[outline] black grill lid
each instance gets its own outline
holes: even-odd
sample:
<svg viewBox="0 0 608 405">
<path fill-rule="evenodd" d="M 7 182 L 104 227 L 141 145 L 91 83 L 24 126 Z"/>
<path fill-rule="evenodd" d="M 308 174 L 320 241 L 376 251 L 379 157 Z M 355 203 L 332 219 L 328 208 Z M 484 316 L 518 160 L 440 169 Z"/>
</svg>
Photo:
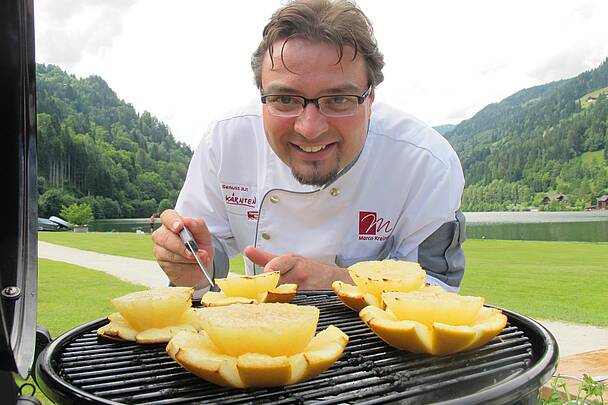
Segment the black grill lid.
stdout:
<svg viewBox="0 0 608 405">
<path fill-rule="evenodd" d="M 332 323 L 351 337 L 343 356 L 328 370 L 312 380 L 282 388 L 237 390 L 216 386 L 193 375 L 174 362 L 164 351 L 165 345 L 146 346 L 110 341 L 96 337 L 96 329 L 108 322 L 104 319 L 96 320 L 73 330 L 56 339 L 39 357 L 37 363 L 38 382 L 46 395 L 59 403 L 119 403 L 148 404 L 205 403 L 281 403 L 367 404 L 400 402 L 418 404 L 441 402 L 457 404 L 535 403 L 539 389 L 555 371 L 558 353 L 555 339 L 545 328 L 528 318 L 505 310 L 509 323 L 499 336 L 485 346 L 468 352 L 445 356 L 432 356 L 399 351 L 387 345 L 368 329 L 355 312 L 345 307 L 332 292 L 299 294 L 292 303 L 318 306 L 320 310 L 319 331 Z"/>
<path fill-rule="evenodd" d="M 0 0 L 0 148 L 2 155 L 0 162 L 0 172 L 2 176 L 3 207 L 0 211 L 0 222 L 2 229 L 0 241 L 0 371 L 16 371 L 25 379 L 33 363 L 36 332 L 37 280 L 37 207 L 36 114 L 33 0 Z"/>
</svg>

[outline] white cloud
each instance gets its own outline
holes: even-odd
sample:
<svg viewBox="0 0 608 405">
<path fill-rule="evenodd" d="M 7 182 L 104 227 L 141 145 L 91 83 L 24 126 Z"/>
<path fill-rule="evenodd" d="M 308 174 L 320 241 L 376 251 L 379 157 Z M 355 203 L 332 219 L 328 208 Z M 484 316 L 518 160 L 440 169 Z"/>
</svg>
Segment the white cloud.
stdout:
<svg viewBox="0 0 608 405">
<path fill-rule="evenodd" d="M 114 46 L 114 39 L 120 35 L 122 30 L 122 20 L 136 0 L 107 0 L 102 3 L 91 0 L 62 0 L 42 1 L 38 0 L 35 4 L 36 53 L 38 60 L 59 65 L 66 69 L 71 69 L 84 59 L 92 56 L 102 57 Z"/>
<path fill-rule="evenodd" d="M 577 1 L 562 0 L 460 1 L 438 0 L 398 2 L 385 0 L 359 0 L 358 3 L 374 23 L 377 39 L 386 59 L 385 81 L 377 90 L 377 100 L 385 101 L 411 113 L 432 125 L 456 123 L 471 116 L 489 103 L 497 102 L 520 89 L 571 76 L 595 67 L 608 56 L 608 30 L 604 29 L 608 16 L 608 2 L 601 0 Z M 283 0 L 239 0 L 228 2 L 141 0 L 126 1 L 58 0 L 38 0 L 36 4 L 37 58 L 39 62 L 54 63 L 78 76 L 97 74 L 104 78 L 117 94 L 140 111 L 147 110 L 169 125 L 176 138 L 194 147 L 211 119 L 235 105 L 257 95 L 249 65 L 251 54 L 259 42 L 262 29 L 273 11 L 282 4 Z"/>
</svg>

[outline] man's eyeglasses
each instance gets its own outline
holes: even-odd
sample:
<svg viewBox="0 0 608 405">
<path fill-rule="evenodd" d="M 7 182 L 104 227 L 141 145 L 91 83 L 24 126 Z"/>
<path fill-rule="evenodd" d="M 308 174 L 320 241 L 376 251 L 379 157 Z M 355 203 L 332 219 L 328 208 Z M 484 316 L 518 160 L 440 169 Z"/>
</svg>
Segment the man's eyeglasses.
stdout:
<svg viewBox="0 0 608 405">
<path fill-rule="evenodd" d="M 355 95 L 329 95 L 311 99 L 295 95 L 261 95 L 261 102 L 267 106 L 269 112 L 273 115 L 280 117 L 296 117 L 300 115 L 308 104 L 312 104 L 316 105 L 322 114 L 329 117 L 345 117 L 354 115 L 357 110 L 359 105 L 362 104 L 371 93 L 372 89 L 371 84 L 366 91 L 361 96 Z"/>
</svg>

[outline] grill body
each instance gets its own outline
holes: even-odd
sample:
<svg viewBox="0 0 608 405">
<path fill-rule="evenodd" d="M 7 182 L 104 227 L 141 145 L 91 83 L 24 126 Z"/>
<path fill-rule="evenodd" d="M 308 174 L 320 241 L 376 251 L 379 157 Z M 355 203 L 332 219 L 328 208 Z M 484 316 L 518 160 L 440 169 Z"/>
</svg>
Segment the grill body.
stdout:
<svg viewBox="0 0 608 405">
<path fill-rule="evenodd" d="M 216 386 L 194 376 L 173 361 L 164 351 L 165 344 L 145 346 L 105 340 L 96 336 L 96 329 L 107 323 L 105 318 L 94 321 L 67 332 L 52 342 L 39 357 L 36 365 L 37 381 L 48 398 L 62 404 L 110 404 L 253 403 L 291 404 L 295 403 L 360 404 L 394 403 L 419 404 L 441 403 L 450 404 L 537 404 L 539 388 L 555 373 L 558 357 L 557 342 L 543 326 L 528 318 L 503 309 L 509 322 L 500 335 L 483 347 L 467 352 L 444 356 L 433 356 L 400 351 L 389 346 L 378 338 L 358 317 L 357 313 L 345 307 L 332 292 L 307 292 L 297 296 L 292 303 L 317 306 L 320 310 L 319 331 L 333 324 L 345 332 L 351 338 L 342 357 L 329 369 L 312 380 L 282 388 L 238 390 Z"/>
</svg>

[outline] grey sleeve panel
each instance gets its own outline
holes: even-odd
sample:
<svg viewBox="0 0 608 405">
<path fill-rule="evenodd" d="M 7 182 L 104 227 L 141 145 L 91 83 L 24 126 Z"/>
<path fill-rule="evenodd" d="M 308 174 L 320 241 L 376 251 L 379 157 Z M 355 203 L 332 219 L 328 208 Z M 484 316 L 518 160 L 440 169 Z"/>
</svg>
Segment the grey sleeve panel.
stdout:
<svg viewBox="0 0 608 405">
<path fill-rule="evenodd" d="M 213 264 L 213 275 L 214 279 L 219 278 L 227 278 L 229 270 L 229 259 L 227 254 L 222 244 L 218 238 L 214 235 L 212 235 L 213 245 L 215 250 Z"/>
<path fill-rule="evenodd" d="M 465 267 L 465 256 L 462 248 L 462 244 L 466 238 L 466 222 L 464 214 L 460 210 L 456 212 L 456 219 L 450 222 L 446 222 L 425 240 L 420 245 L 418 249 L 418 260 L 420 264 L 430 275 L 451 286 L 455 287 L 459 287 L 464 275 Z"/>
</svg>

